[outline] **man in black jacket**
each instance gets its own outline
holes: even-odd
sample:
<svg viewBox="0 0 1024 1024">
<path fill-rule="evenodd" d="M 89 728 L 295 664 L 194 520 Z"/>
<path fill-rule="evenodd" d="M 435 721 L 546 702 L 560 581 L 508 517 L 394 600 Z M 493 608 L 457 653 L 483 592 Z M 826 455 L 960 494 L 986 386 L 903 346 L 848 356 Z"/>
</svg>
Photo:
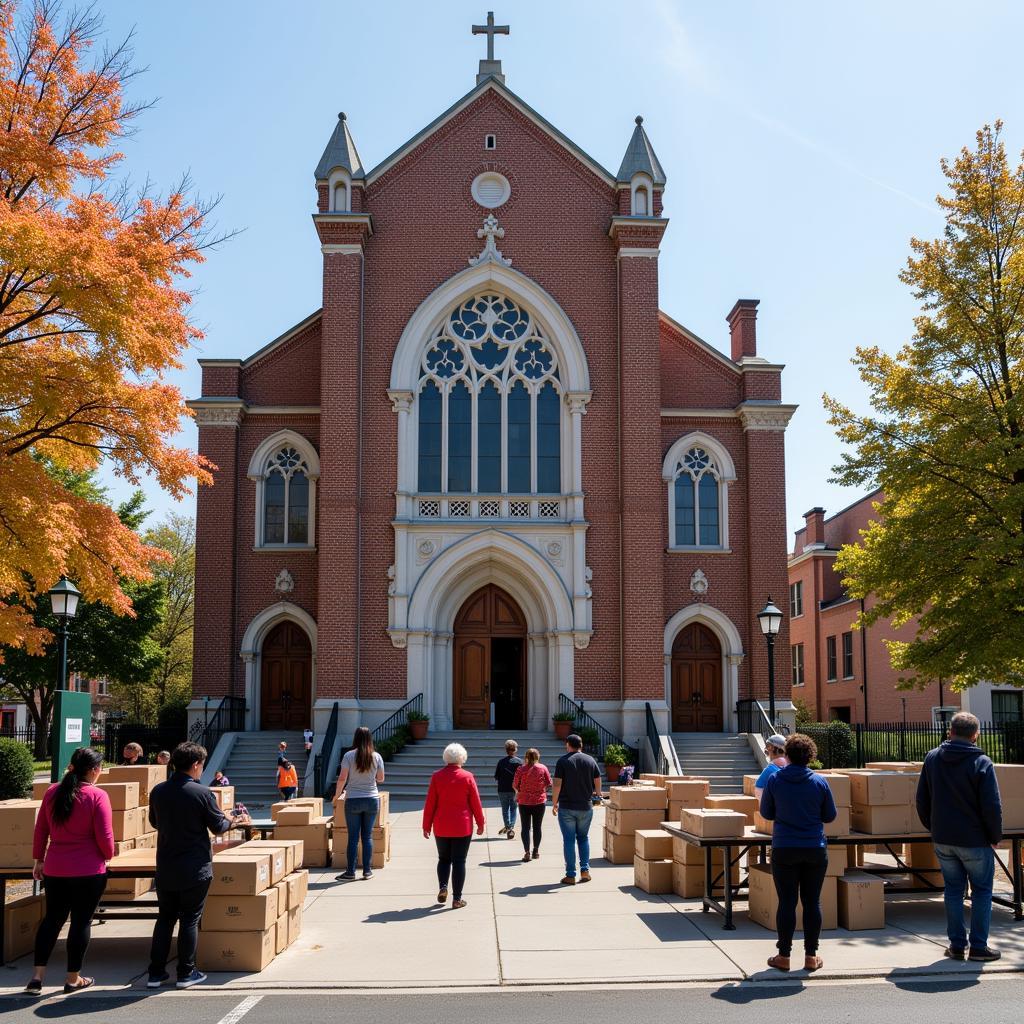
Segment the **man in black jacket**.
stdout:
<svg viewBox="0 0 1024 1024">
<path fill-rule="evenodd" d="M 1002 834 L 1001 801 L 993 763 L 976 745 L 980 730 L 979 720 L 972 713 L 958 712 L 951 720 L 948 739 L 927 755 L 922 769 L 916 797 L 917 811 L 924 825 L 931 833 L 943 875 L 949 944 L 944 953 L 951 959 L 987 962 L 999 959 L 1000 953 L 988 946 L 994 874 L 994 849 Z M 971 921 L 969 943 L 964 918 L 964 900 L 969 879 L 971 890 Z"/>
<path fill-rule="evenodd" d="M 147 988 L 158 988 L 170 979 L 166 967 L 174 925 L 178 923 L 177 964 L 177 988 L 186 989 L 205 980 L 207 976 L 195 968 L 199 924 L 213 875 L 210 834 L 219 835 L 246 821 L 245 815 L 226 817 L 209 789 L 198 783 L 208 754 L 203 747 L 187 741 L 176 748 L 170 758 L 174 773 L 170 779 L 157 785 L 150 794 L 149 821 L 158 833 L 155 883 L 158 897 L 158 917 L 153 934 Z"/>
</svg>

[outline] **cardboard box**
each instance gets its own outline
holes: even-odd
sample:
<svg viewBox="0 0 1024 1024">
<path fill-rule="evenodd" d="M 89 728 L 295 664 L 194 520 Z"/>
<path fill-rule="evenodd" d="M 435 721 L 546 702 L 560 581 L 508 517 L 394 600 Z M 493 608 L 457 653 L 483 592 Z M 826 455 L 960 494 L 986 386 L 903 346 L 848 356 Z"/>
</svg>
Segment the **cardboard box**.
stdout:
<svg viewBox="0 0 1024 1024">
<path fill-rule="evenodd" d="M 0 802 L 0 837 L 6 846 L 31 845 L 37 816 L 41 804 L 39 800 L 19 799 L 21 800 L 8 800 Z"/>
<path fill-rule="evenodd" d="M 771 835 L 773 830 L 773 820 L 765 819 L 757 810 L 754 815 L 754 822 L 753 824 L 754 830 L 760 833 Z"/>
<path fill-rule="evenodd" d="M 852 803 L 852 791 L 850 779 L 847 775 L 832 771 L 819 771 L 815 773 L 823 778 L 828 784 L 832 794 L 833 800 L 837 807 L 849 807 Z"/>
<path fill-rule="evenodd" d="M 923 762 L 916 762 L 894 761 L 890 762 L 880 761 L 868 762 L 865 765 L 865 770 L 880 771 L 893 771 L 906 773 L 911 772 L 919 773 L 923 766 Z"/>
<path fill-rule="evenodd" d="M 130 839 L 134 839 L 148 829 L 148 808 L 134 807 L 134 808 L 112 811 L 112 818 L 113 833 L 115 841 L 124 841 Z"/>
<path fill-rule="evenodd" d="M 636 776 L 636 781 L 653 782 L 654 785 L 658 787 L 664 787 L 666 780 L 669 776 L 655 773 L 643 773 Z"/>
<path fill-rule="evenodd" d="M 834 837 L 845 836 L 849 834 L 851 830 L 851 809 L 846 806 L 839 806 L 837 809 L 837 817 L 831 822 L 824 824 L 824 833 L 826 837 Z"/>
<path fill-rule="evenodd" d="M 303 905 L 307 895 L 309 874 L 308 870 L 298 870 L 288 876 L 285 880 L 288 892 L 287 909 Z"/>
<path fill-rule="evenodd" d="M 41 894 L 26 897 L 7 903 L 5 909 L 3 933 L 3 950 L 5 962 L 9 965 L 14 960 L 33 951 L 36 934 L 45 910 L 45 897 Z"/>
<path fill-rule="evenodd" d="M 841 927 L 853 931 L 885 928 L 884 897 L 884 884 L 881 878 L 862 872 L 852 871 L 837 879 L 837 898 L 838 922 Z"/>
<path fill-rule="evenodd" d="M 909 866 L 921 869 L 940 869 L 940 864 L 932 843 L 909 843 L 905 845 L 904 859 Z"/>
<path fill-rule="evenodd" d="M 635 834 L 635 846 L 636 856 L 645 860 L 656 860 L 671 859 L 673 855 L 673 837 L 668 833 L 660 829 L 646 830 L 638 830 Z"/>
<path fill-rule="evenodd" d="M 138 878 L 120 876 L 109 878 L 102 898 L 103 902 L 131 902 L 152 890 L 154 883 L 152 878 Z"/>
<path fill-rule="evenodd" d="M 847 869 L 848 865 L 847 848 L 843 846 L 828 846 L 827 851 L 829 860 L 826 877 L 841 877 Z"/>
<path fill-rule="evenodd" d="M 932 869 L 930 870 L 921 870 L 909 876 L 909 883 L 912 889 L 917 889 L 927 890 L 942 889 L 944 886 L 944 880 L 940 869 Z"/>
<path fill-rule="evenodd" d="M 673 878 L 673 863 L 672 859 L 648 860 L 635 855 L 634 862 L 634 885 L 645 892 L 659 894 L 672 892 Z"/>
<path fill-rule="evenodd" d="M 112 810 L 116 811 L 136 808 L 140 805 L 139 796 L 139 786 L 137 782 L 116 782 L 99 784 L 98 788 L 106 792 L 110 800 Z"/>
<path fill-rule="evenodd" d="M 144 831 L 134 838 L 135 850 L 148 849 L 156 849 L 158 840 L 158 833 L 155 831 Z"/>
<path fill-rule="evenodd" d="M 374 823 L 375 827 L 385 824 L 389 822 L 389 793 L 381 790 L 378 794 L 378 812 Z M 344 814 L 345 794 L 334 798 L 333 805 L 334 819 L 335 823 L 344 823 L 345 819 Z"/>
<path fill-rule="evenodd" d="M 302 807 L 287 808 L 279 811 L 275 820 L 278 826 L 299 826 L 312 824 L 315 817 L 315 809 L 311 806 L 300 806 Z"/>
<path fill-rule="evenodd" d="M 289 874 L 301 866 L 304 843 L 300 840 L 278 839 L 270 840 L 251 840 L 235 848 L 241 851 L 268 852 L 272 850 L 282 850 L 285 854 L 285 866 L 284 875 Z"/>
<path fill-rule="evenodd" d="M 663 787 L 633 787 L 613 786 L 610 790 L 610 806 L 615 809 L 622 810 L 658 810 L 663 811 L 667 808 L 668 798 L 667 790 Z"/>
<path fill-rule="evenodd" d="M 632 834 L 639 829 L 658 829 L 665 815 L 665 809 L 646 809 L 640 810 L 634 809 L 626 810 L 609 807 L 606 812 L 606 829 L 618 835 Z"/>
<path fill-rule="evenodd" d="M 210 889 L 210 895 L 255 895 L 261 892 L 271 884 L 270 854 L 242 854 L 229 852 L 215 855 L 213 862 L 213 878 Z"/>
<path fill-rule="evenodd" d="M 98 784 L 134 782 L 138 784 L 138 805 L 149 805 L 149 795 L 154 787 L 167 779 L 167 767 L 160 765 L 136 765 L 134 766 L 115 766 L 106 770 L 99 776 Z"/>
<path fill-rule="evenodd" d="M 704 809 L 684 809 L 681 818 L 682 829 L 695 835 L 703 837 L 725 838 L 742 837 L 746 823 L 746 815 L 732 810 Z"/>
<path fill-rule="evenodd" d="M 672 892 L 685 898 L 699 898 L 703 896 L 705 891 L 705 869 L 703 864 L 684 864 L 674 860 L 672 864 L 673 880 Z M 720 865 L 713 865 L 712 886 L 712 895 L 720 895 L 724 890 L 724 886 L 720 877 L 724 868 Z M 734 885 L 739 883 L 739 865 L 734 865 L 731 872 L 731 880 Z"/>
<path fill-rule="evenodd" d="M 605 859 L 614 864 L 623 864 L 632 863 L 635 856 L 635 833 L 626 835 L 615 833 L 606 828 L 604 832 L 603 847 Z"/>
<path fill-rule="evenodd" d="M 390 858 L 391 846 L 391 825 L 386 825 L 380 830 L 374 829 L 373 839 L 373 850 L 371 860 L 371 869 L 382 869 Z M 343 870 L 347 868 L 347 861 L 348 833 L 338 831 L 334 833 L 333 846 L 332 866 L 337 867 Z M 362 864 L 362 843 L 361 836 L 357 842 L 355 864 L 356 870 L 361 870 Z"/>
<path fill-rule="evenodd" d="M 314 808 L 314 818 L 319 818 L 323 816 L 323 799 L 319 797 L 298 797 L 290 801 L 282 801 L 272 804 L 271 809 L 271 817 L 276 823 L 278 814 L 283 810 L 290 810 L 301 807 L 310 806 Z"/>
<path fill-rule="evenodd" d="M 750 867 L 748 875 L 749 883 L 748 916 L 750 920 L 772 931 L 776 930 L 776 915 L 778 902 L 770 865 L 755 864 Z M 826 876 L 821 892 L 820 900 L 823 930 L 835 929 L 838 925 L 837 894 L 837 878 Z M 802 932 L 802 905 L 798 900 L 796 927 L 797 932 Z"/>
<path fill-rule="evenodd" d="M 678 837 L 672 837 L 672 856 L 674 860 L 682 864 L 693 866 L 703 866 L 707 855 L 710 851 L 713 866 L 721 866 L 724 862 L 724 849 L 720 847 L 703 848 Z"/>
<path fill-rule="evenodd" d="M 859 844 L 855 845 L 852 844 L 845 847 L 847 858 L 847 868 L 864 867 L 864 846 Z"/>
<path fill-rule="evenodd" d="M 34 866 L 33 849 L 31 843 L 6 844 L 0 846 L 0 868 L 30 868 Z"/>
<path fill-rule="evenodd" d="M 705 780 L 691 779 L 689 780 L 674 780 L 666 783 L 666 790 L 669 802 L 676 802 L 688 807 L 701 807 L 710 790 L 710 784 Z"/>
<path fill-rule="evenodd" d="M 227 812 L 233 810 L 235 803 L 235 786 L 211 786 L 210 788 L 218 804 L 222 811 Z"/>
<path fill-rule="evenodd" d="M 115 857 L 121 856 L 136 849 L 136 840 L 132 839 L 119 842 L 115 841 Z"/>
<path fill-rule="evenodd" d="M 1008 764 L 996 763 L 994 767 L 1001 797 L 1004 802 L 1009 799 L 1024 799 L 1024 764 Z"/>
<path fill-rule="evenodd" d="M 760 776 L 759 772 L 758 774 L 747 774 L 743 776 L 743 794 L 750 796 L 755 796 L 756 782 Z"/>
<path fill-rule="evenodd" d="M 199 934 L 199 941 L 197 953 L 197 967 L 203 971 L 236 972 L 257 972 L 263 970 L 276 956 L 277 937 L 276 925 L 263 931 L 217 931 L 202 929 Z"/>
<path fill-rule="evenodd" d="M 287 948 L 288 942 L 288 917 L 286 912 L 277 919 L 276 926 L 276 953 L 280 954 Z"/>
<path fill-rule="evenodd" d="M 911 807 L 907 805 L 886 804 L 878 805 L 865 805 L 856 802 L 850 810 L 850 820 L 853 831 L 873 835 L 896 835 L 907 834 L 914 830 L 912 826 L 913 819 Z"/>
<path fill-rule="evenodd" d="M 217 931 L 264 931 L 274 926 L 280 914 L 279 907 L 279 893 L 277 888 L 269 887 L 257 895 L 245 896 L 232 896 L 218 895 L 208 897 L 202 919 L 202 928 Z"/>
<path fill-rule="evenodd" d="M 303 908 L 300 906 L 290 907 L 287 912 L 288 922 L 288 946 L 292 945 L 297 939 L 301 933 L 302 917 Z"/>
<path fill-rule="evenodd" d="M 284 847 L 271 844 L 263 845 L 254 848 L 246 844 L 228 849 L 217 856 L 221 859 L 236 857 L 245 857 L 265 855 L 269 857 L 270 867 L 270 876 L 269 885 L 273 886 L 288 874 L 288 864 L 291 859 L 293 863 L 294 854 Z"/>
<path fill-rule="evenodd" d="M 710 809 L 719 809 L 732 810 L 745 815 L 746 824 L 754 825 L 754 814 L 758 812 L 759 802 L 756 797 L 736 794 L 712 794 L 705 798 L 704 807 Z"/>
<path fill-rule="evenodd" d="M 31 799 L 41 801 L 50 787 L 50 786 L 55 784 L 48 781 L 40 781 L 32 783 L 32 795 Z"/>
<path fill-rule="evenodd" d="M 1002 813 L 1002 823 L 1004 831 L 1024 829 L 1024 794 L 1017 796 L 1003 794 L 1009 792 L 1008 787 L 1006 791 L 1001 791 Z"/>
<path fill-rule="evenodd" d="M 884 771 L 872 772 L 851 770 L 845 773 L 850 780 L 851 788 L 851 805 L 869 805 L 873 806 L 894 805 L 908 806 L 915 801 L 918 779 L 913 775 L 900 772 Z"/>
</svg>

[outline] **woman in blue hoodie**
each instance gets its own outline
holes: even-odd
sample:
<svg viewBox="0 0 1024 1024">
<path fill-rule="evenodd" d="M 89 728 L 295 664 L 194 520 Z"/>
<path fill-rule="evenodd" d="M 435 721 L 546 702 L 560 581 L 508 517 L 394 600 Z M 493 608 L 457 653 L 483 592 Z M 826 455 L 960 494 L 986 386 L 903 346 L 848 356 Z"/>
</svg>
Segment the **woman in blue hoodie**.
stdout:
<svg viewBox="0 0 1024 1024">
<path fill-rule="evenodd" d="M 820 896 L 828 865 L 827 845 L 823 825 L 836 819 L 837 811 L 828 783 L 807 766 L 817 755 L 816 745 L 807 735 L 797 733 L 788 737 L 784 751 L 790 763 L 769 778 L 761 797 L 760 812 L 764 818 L 774 821 L 771 864 L 773 879 L 778 896 L 777 925 L 779 954 L 768 959 L 768 966 L 784 971 L 790 970 L 790 957 L 796 925 L 796 907 L 798 899 L 802 902 L 805 956 L 804 969 L 813 971 L 822 968 L 823 962 L 817 953 L 822 922 Z"/>
</svg>

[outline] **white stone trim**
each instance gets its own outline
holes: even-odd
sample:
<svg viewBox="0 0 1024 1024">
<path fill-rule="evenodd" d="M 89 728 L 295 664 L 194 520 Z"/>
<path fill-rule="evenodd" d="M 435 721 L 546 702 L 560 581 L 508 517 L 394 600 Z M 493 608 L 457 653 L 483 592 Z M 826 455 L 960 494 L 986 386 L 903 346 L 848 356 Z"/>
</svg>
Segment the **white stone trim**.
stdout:
<svg viewBox="0 0 1024 1024">
<path fill-rule="evenodd" d="M 658 258 L 660 255 L 660 248 L 630 247 L 622 247 L 617 252 L 617 258 L 635 257 Z"/>
<path fill-rule="evenodd" d="M 741 420 L 744 431 L 758 430 L 763 431 L 785 431 L 798 406 L 778 403 L 758 403 L 746 402 L 737 406 L 737 412 Z"/>
<path fill-rule="evenodd" d="M 308 439 L 292 430 L 281 429 L 262 441 L 251 457 L 247 471 L 248 478 L 256 483 L 255 508 L 254 545 L 256 549 L 270 548 L 274 550 L 308 550 L 314 547 L 316 523 L 316 500 L 317 484 L 320 474 L 320 461 L 316 449 Z M 266 545 L 263 537 L 264 518 L 263 513 L 265 476 L 264 469 L 267 459 L 277 450 L 286 445 L 294 447 L 306 461 L 309 490 L 309 505 L 308 542 L 304 544 L 280 544 Z"/>
<path fill-rule="evenodd" d="M 243 636 L 239 653 L 245 665 L 245 675 L 244 692 L 246 701 L 245 724 L 247 732 L 258 729 L 260 722 L 261 676 L 261 662 L 262 646 L 266 636 L 274 626 L 284 621 L 294 622 L 304 630 L 309 638 L 311 647 L 311 706 L 316 707 L 317 621 L 301 607 L 288 601 L 279 601 L 258 613 L 249 623 Z"/>
<path fill-rule="evenodd" d="M 337 168 L 330 173 L 328 180 L 328 205 L 330 212 L 343 213 L 351 212 L 351 177 L 347 171 L 342 168 Z M 336 190 L 339 185 L 344 187 L 343 203 L 339 206 L 336 200 Z"/>
<path fill-rule="evenodd" d="M 363 247 L 361 243 L 326 243 L 321 245 L 321 254 L 361 255 L 363 252 Z"/>
<path fill-rule="evenodd" d="M 644 217 L 654 217 L 654 185 L 652 179 L 644 173 L 637 173 L 632 178 L 630 184 L 630 210 L 632 215 Z M 642 211 L 637 210 L 637 192 L 639 188 L 644 188 L 647 195 L 647 209 Z"/>
<path fill-rule="evenodd" d="M 664 699 L 669 709 L 669 722 L 671 726 L 671 672 L 672 650 L 676 638 L 683 628 L 693 622 L 699 622 L 709 627 L 718 637 L 722 652 L 722 670 L 723 732 L 735 732 L 737 728 L 736 707 L 738 700 L 739 685 L 738 681 L 739 667 L 745 656 L 739 631 L 730 618 L 712 605 L 702 602 L 696 602 L 680 609 L 667 622 L 664 629 Z"/>
<path fill-rule="evenodd" d="M 259 415 L 320 415 L 320 405 L 297 405 L 293 406 L 285 405 L 269 405 L 267 406 L 249 406 L 246 410 L 246 416 Z"/>
<path fill-rule="evenodd" d="M 225 427 L 238 428 L 246 411 L 246 404 L 241 399 L 198 399 L 186 402 L 186 406 L 192 411 L 197 427 Z"/>
<path fill-rule="evenodd" d="M 739 413 L 733 408 L 662 408 L 660 414 L 662 418 L 711 418 L 734 419 L 739 418 Z"/>
<path fill-rule="evenodd" d="M 729 510 L 728 499 L 729 487 L 736 479 L 735 467 L 728 449 L 719 441 L 703 432 L 693 431 L 677 439 L 669 449 L 663 461 L 662 476 L 667 485 L 668 529 L 668 551 L 685 551 L 706 552 L 729 551 Z M 675 481 L 682 473 L 676 469 L 685 454 L 691 447 L 699 447 L 707 450 L 712 457 L 718 470 L 719 530 L 719 543 L 715 545 L 682 545 L 675 542 Z M 694 537 L 699 540 L 699 521 Z"/>
</svg>

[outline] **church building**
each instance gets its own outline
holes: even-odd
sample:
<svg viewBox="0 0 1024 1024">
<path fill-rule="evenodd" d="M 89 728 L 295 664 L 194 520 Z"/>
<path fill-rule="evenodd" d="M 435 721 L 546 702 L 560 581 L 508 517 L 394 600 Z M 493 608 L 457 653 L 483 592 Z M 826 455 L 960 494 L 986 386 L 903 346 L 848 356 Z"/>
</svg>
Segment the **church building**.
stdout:
<svg viewBox="0 0 1024 1024">
<path fill-rule="evenodd" d="M 780 365 L 758 354 L 755 299 L 739 299 L 728 313 L 728 356 L 659 309 L 660 290 L 685 289 L 685 281 L 659 281 L 659 249 L 668 242 L 667 177 L 640 118 L 621 127 L 622 160 L 614 173 L 585 152 L 506 86 L 488 18 L 488 54 L 470 91 L 374 167 L 365 165 L 356 144 L 357 127 L 340 114 L 314 171 L 311 240 L 323 257 L 323 302 L 278 338 L 237 359 L 202 359 L 202 396 L 192 401 L 202 455 L 217 466 L 214 485 L 198 493 L 194 692 L 214 702 L 227 695 L 245 699 L 247 730 L 323 730 L 336 703 L 342 736 L 358 724 L 374 726 L 421 692 L 432 729 L 548 730 L 563 693 L 631 743 L 643 732 L 648 702 L 662 731 L 737 731 L 737 700 L 767 697 L 768 651 L 755 617 L 770 595 L 780 603 L 787 591 L 784 433 L 795 406 L 782 404 Z M 777 642 L 779 705 L 789 705 L 786 623 Z"/>
</svg>

